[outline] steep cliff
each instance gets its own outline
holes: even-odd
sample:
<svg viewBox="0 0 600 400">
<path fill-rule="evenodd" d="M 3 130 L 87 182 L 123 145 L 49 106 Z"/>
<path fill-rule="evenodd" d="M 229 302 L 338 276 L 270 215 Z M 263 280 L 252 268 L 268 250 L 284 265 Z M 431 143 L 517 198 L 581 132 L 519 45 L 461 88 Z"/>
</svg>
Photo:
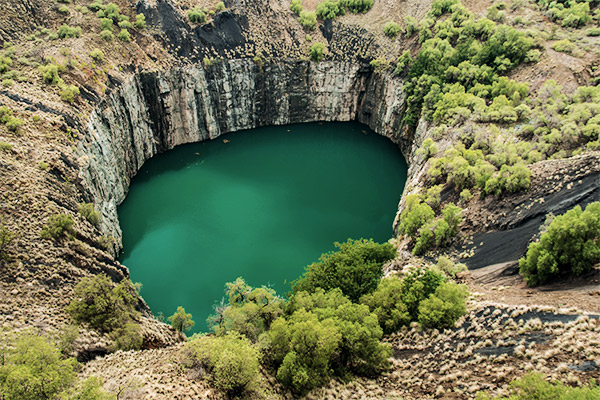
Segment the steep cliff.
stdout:
<svg viewBox="0 0 600 400">
<path fill-rule="evenodd" d="M 102 230 L 120 240 L 121 235 L 116 208 L 125 199 L 130 181 L 146 160 L 157 154 L 181 144 L 213 139 L 223 134 L 263 126 L 315 121 L 344 121 L 357 120 L 368 125 L 379 134 L 386 136 L 406 150 L 410 149 L 410 138 L 398 135 L 404 108 L 402 81 L 389 74 L 374 73 L 372 69 L 355 62 L 333 62 L 313 63 L 305 61 L 282 61 L 260 65 L 248 59 L 217 62 L 209 66 L 198 65 L 176 68 L 166 72 L 145 72 L 132 77 L 102 101 L 90 116 L 86 132 L 79 144 L 80 161 L 82 166 L 80 175 L 96 207 L 102 214 Z"/>
</svg>

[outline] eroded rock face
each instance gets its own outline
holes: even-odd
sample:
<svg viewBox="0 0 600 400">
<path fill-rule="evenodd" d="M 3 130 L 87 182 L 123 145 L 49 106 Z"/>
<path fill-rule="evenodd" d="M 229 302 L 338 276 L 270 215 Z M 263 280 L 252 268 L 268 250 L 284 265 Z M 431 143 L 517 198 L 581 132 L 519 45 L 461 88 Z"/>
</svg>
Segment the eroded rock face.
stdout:
<svg viewBox="0 0 600 400">
<path fill-rule="evenodd" d="M 96 207 L 102 214 L 102 230 L 120 240 L 121 236 L 116 207 L 124 200 L 131 180 L 146 160 L 157 154 L 181 144 L 214 139 L 225 133 L 265 126 L 318 121 L 346 121 L 357 120 L 366 124 L 379 134 L 386 136 L 401 147 L 407 155 L 411 152 L 411 138 L 399 134 L 404 108 L 402 81 L 389 74 L 374 73 L 370 68 L 354 62 L 331 62 L 283 61 L 260 65 L 249 59 L 223 61 L 208 66 L 198 65 L 176 68 L 166 72 L 149 72 L 136 75 L 103 100 L 89 118 L 87 130 L 79 145 L 82 179 Z"/>
</svg>

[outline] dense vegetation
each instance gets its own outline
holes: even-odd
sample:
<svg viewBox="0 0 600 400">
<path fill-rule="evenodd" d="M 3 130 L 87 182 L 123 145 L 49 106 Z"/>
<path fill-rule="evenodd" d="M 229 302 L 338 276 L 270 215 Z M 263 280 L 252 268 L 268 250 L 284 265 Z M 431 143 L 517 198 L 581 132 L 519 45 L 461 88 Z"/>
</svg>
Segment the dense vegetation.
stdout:
<svg viewBox="0 0 600 400">
<path fill-rule="evenodd" d="M 383 263 L 395 256 L 395 249 L 389 244 L 378 244 L 370 240 L 360 239 L 335 244 L 339 250 L 321 255 L 318 262 L 308 266 L 304 275 L 293 283 L 293 291 L 286 301 L 269 288 L 252 288 L 241 278 L 226 285 L 227 302 L 216 307 L 216 313 L 207 320 L 216 335 L 241 348 L 251 343 L 260 349 L 260 356 L 247 352 L 248 365 L 254 365 L 257 356 L 266 368 L 272 371 L 279 381 L 294 393 L 300 395 L 326 383 L 333 377 L 347 378 L 353 375 L 374 376 L 389 368 L 390 347 L 380 342 L 384 333 L 391 333 L 413 322 L 420 322 L 423 327 L 442 328 L 451 326 L 465 311 L 466 288 L 447 281 L 443 275 L 432 270 L 417 270 L 403 278 L 392 277 L 381 280 Z M 214 369 L 218 362 L 205 355 L 201 363 L 197 357 L 190 358 L 190 348 L 205 349 L 214 344 L 200 344 L 206 339 L 198 339 L 183 354 L 184 364 Z M 216 385 L 228 385 L 219 382 L 222 378 L 213 373 L 212 377 Z M 245 375 L 242 365 L 229 370 Z M 248 383 L 234 390 L 248 390 L 252 385 Z M 239 341 L 242 336 L 249 341 Z"/>
<path fill-rule="evenodd" d="M 116 285 L 103 273 L 90 278 L 83 278 L 75 288 L 75 297 L 67 307 L 67 311 L 75 322 L 88 323 L 91 327 L 107 333 L 114 341 L 115 349 L 140 349 L 143 340 L 140 327 L 135 321 L 139 315 L 135 308 L 137 304 L 137 297 L 135 288 L 129 280 L 124 280 Z"/>
<path fill-rule="evenodd" d="M 25 332 L 20 334 L 10 342 L 4 341 L 0 350 L 1 361 L 0 366 L 0 398 L 9 400 L 72 399 L 103 400 L 112 398 L 102 390 L 102 380 L 93 377 L 81 382 L 77 382 L 76 370 L 79 363 L 73 358 L 65 358 L 54 343 L 47 342 L 44 337 L 29 332 Z"/>
<path fill-rule="evenodd" d="M 578 206 L 553 219 L 538 241 L 530 244 L 526 256 L 519 261 L 520 271 L 529 286 L 534 286 L 542 284 L 559 275 L 565 273 L 577 276 L 589 271 L 595 264 L 600 262 L 600 202 L 589 203 L 584 211 Z"/>
</svg>

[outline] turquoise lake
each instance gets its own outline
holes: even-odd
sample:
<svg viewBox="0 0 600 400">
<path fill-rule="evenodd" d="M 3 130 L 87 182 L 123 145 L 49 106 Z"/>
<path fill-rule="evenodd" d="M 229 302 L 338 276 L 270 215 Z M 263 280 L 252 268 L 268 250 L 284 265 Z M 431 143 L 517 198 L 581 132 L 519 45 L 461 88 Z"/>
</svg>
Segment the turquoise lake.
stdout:
<svg viewBox="0 0 600 400">
<path fill-rule="evenodd" d="M 180 304 L 192 315 L 196 325 L 188 334 L 207 330 L 206 319 L 224 295 L 225 283 L 242 276 L 252 286 L 270 286 L 283 296 L 290 290 L 290 283 L 301 275 L 307 265 L 317 260 L 320 254 L 334 249 L 333 242 L 362 237 L 385 243 L 392 235 L 392 224 L 406 179 L 407 167 L 400 150 L 391 142 L 358 123 L 310 123 L 256 129 L 224 135 L 212 141 L 180 146 L 147 161 L 132 182 L 128 196 L 119 209 L 124 249 L 119 261 L 130 269 L 131 281 L 143 283 L 141 294 L 155 315 L 164 314 L 166 320 Z"/>
</svg>

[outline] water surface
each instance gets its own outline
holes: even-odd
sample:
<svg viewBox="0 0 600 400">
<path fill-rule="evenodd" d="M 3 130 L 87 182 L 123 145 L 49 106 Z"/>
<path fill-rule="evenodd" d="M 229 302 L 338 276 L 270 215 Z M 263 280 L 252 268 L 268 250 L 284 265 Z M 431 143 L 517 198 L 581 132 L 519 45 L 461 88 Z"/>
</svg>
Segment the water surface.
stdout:
<svg viewBox="0 0 600 400">
<path fill-rule="evenodd" d="M 180 304 L 193 315 L 196 325 L 192 332 L 207 331 L 206 320 L 213 307 L 224 296 L 224 284 L 242 275 L 251 286 L 271 285 L 280 295 L 289 291 L 289 283 L 301 275 L 306 265 L 316 261 L 321 253 L 332 250 L 334 241 L 364 237 L 383 242 L 391 238 L 393 221 L 406 178 L 406 164 L 398 148 L 359 123 L 312 123 L 257 129 L 225 135 L 213 141 L 181 146 L 147 161 L 132 182 L 128 196 L 119 209 L 124 249 L 120 261 L 129 268 L 132 281 L 143 283 L 142 295 L 154 313 L 170 316 Z"/>
</svg>

